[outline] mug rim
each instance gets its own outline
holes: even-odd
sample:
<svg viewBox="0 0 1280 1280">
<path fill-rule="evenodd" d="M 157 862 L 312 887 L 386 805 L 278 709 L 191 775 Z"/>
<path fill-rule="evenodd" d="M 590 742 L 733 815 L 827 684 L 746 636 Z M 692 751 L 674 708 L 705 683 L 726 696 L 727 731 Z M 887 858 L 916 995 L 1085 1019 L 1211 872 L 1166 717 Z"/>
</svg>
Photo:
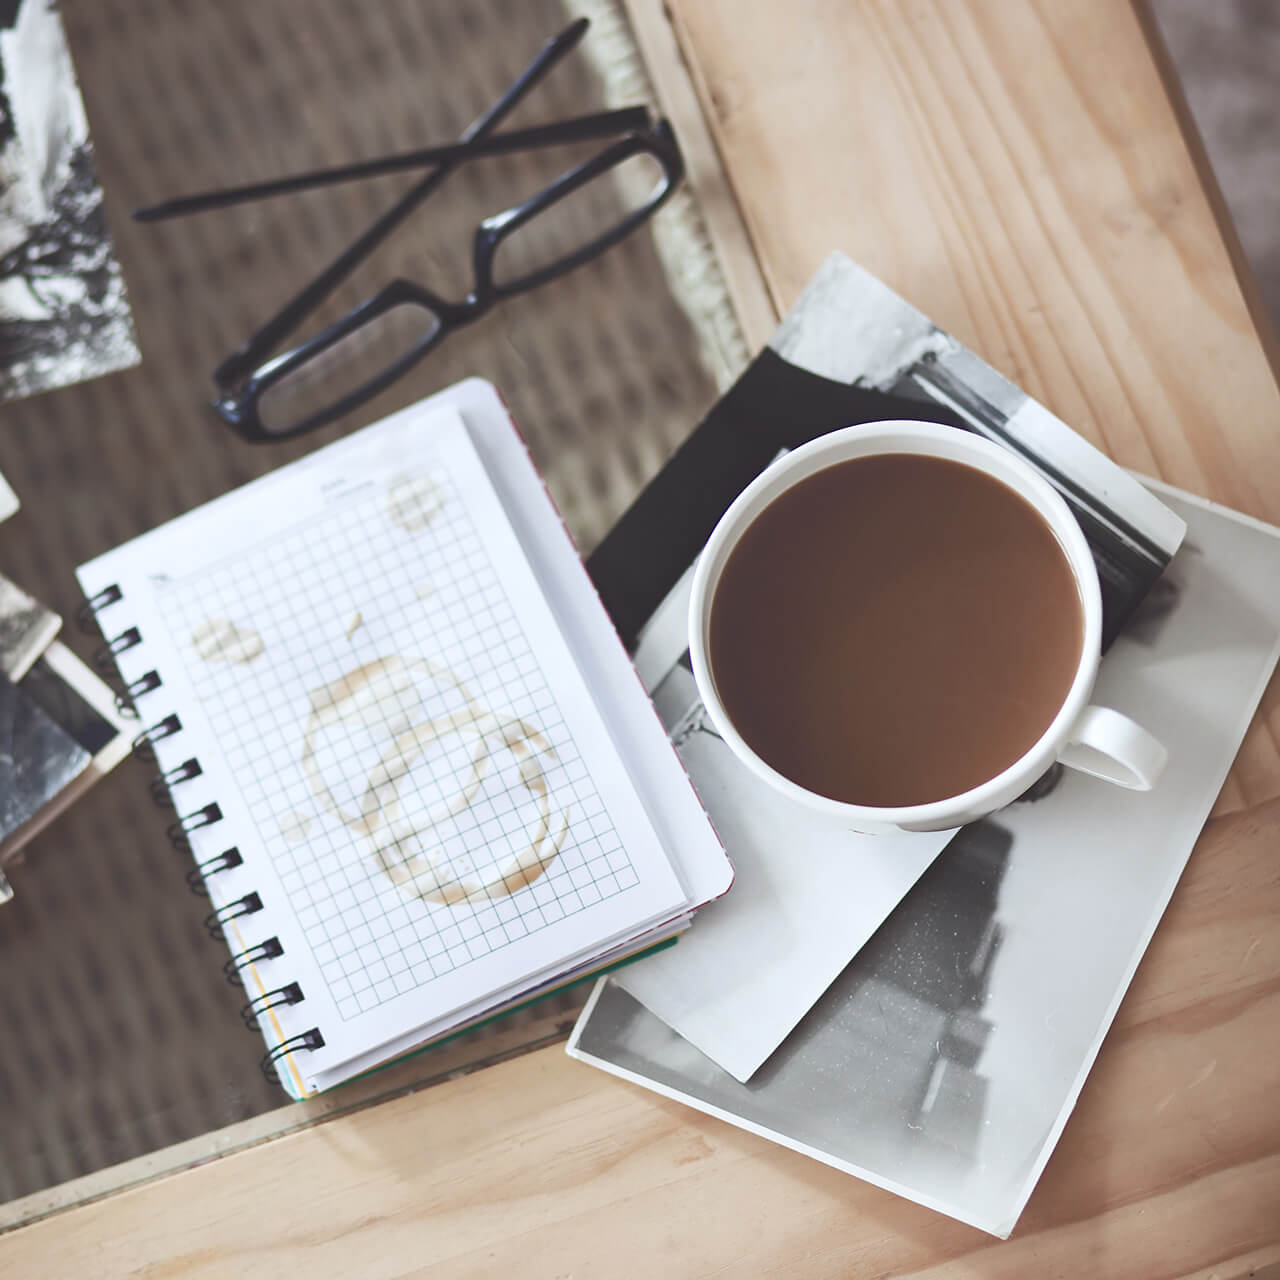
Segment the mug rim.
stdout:
<svg viewBox="0 0 1280 1280">
<path fill-rule="evenodd" d="M 713 724 L 737 757 L 771 786 L 808 808 L 851 825 L 929 829 L 955 825 L 1002 807 L 1027 789 L 1052 764 L 1092 691 L 1101 657 L 1101 590 L 1092 552 L 1078 522 L 1059 492 L 1027 463 L 1002 446 L 961 429 L 937 423 L 900 419 L 847 426 L 819 436 L 772 462 L 738 496 L 719 519 L 696 562 L 691 586 L 688 625 L 690 655 L 696 686 Z M 718 695 L 709 656 L 710 604 L 730 553 L 752 522 L 785 491 L 829 466 L 858 457 L 912 452 L 969 465 L 1002 483 L 1029 502 L 1052 531 L 1068 562 L 1082 605 L 1082 651 L 1070 687 L 1056 714 L 1030 748 L 998 774 L 964 792 L 938 800 L 906 806 L 872 806 L 837 800 L 805 788 L 771 766 L 740 736 Z"/>
</svg>

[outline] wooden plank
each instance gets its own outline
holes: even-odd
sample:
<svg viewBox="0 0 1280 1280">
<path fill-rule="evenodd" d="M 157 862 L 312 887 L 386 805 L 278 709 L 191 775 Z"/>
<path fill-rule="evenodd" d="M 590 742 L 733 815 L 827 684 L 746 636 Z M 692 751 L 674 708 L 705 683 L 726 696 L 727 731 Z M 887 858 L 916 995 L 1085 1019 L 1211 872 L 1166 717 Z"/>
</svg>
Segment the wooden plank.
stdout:
<svg viewBox="0 0 1280 1280">
<path fill-rule="evenodd" d="M 1280 337 L 1263 293 L 1250 265 L 1187 98 L 1160 26 L 1151 8 L 1151 0 L 1133 0 L 1135 14 L 1139 19 L 1155 65 L 1177 120 L 1201 186 L 1210 205 L 1260 341 L 1273 370 L 1280 378 Z"/>
<path fill-rule="evenodd" d="M 1110 0 L 910 0 L 792 0 L 783 20 L 770 0 L 670 0 L 669 9 L 776 307 L 789 307 L 829 250 L 840 247 L 941 323 L 1120 463 L 1280 524 L 1280 394 L 1198 172 L 1133 8 Z M 1224 811 L 1280 795 L 1280 683 L 1273 683 L 1218 807 Z"/>
<path fill-rule="evenodd" d="M 794 0 L 780 24 L 767 0 L 673 0 L 671 6 L 768 285 L 780 309 L 789 305 L 830 249 L 841 248 L 920 306 L 1123 463 L 1266 518 L 1280 521 L 1280 456 L 1274 431 L 1280 400 L 1211 210 L 1131 8 L 1106 0 L 1053 0 L 1012 6 L 993 0 Z"/>
<path fill-rule="evenodd" d="M 1280 1109 L 1274 1105 L 1280 998 L 1280 883 L 1274 873 L 1280 803 L 1213 822 L 1122 1010 L 1103 1057 L 1016 1234 L 1007 1244 L 781 1148 L 572 1062 L 557 1049 L 542 1050 L 447 1085 L 402 1097 L 0 1236 L 0 1274 L 34 1280 L 80 1274 L 89 1258 L 94 1276 L 134 1274 L 195 1278 L 262 1274 L 310 1277 L 513 1276 L 934 1276 L 950 1274 L 1021 1279 L 1030 1275 L 1241 1277 L 1280 1260 L 1275 1207 L 1280 1201 Z M 1229 893 L 1219 882 L 1223 865 L 1232 873 Z"/>
<path fill-rule="evenodd" d="M 706 118 L 662 0 L 623 0 L 635 42 L 651 79 L 661 110 L 674 124 L 686 165 L 687 179 L 724 275 L 736 315 L 750 349 L 754 352 L 766 343 L 776 325 L 779 316 L 768 292 L 738 206 L 710 132 Z"/>
</svg>

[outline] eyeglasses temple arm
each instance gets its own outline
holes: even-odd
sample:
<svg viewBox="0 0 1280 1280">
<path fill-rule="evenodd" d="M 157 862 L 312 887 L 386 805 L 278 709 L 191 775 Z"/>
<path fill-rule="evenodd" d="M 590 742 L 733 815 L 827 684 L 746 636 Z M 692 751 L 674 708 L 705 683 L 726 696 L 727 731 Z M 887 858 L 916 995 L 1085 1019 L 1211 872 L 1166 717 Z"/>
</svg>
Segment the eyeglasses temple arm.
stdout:
<svg viewBox="0 0 1280 1280">
<path fill-rule="evenodd" d="M 374 249 L 438 187 L 460 162 L 442 164 L 413 186 L 327 267 L 214 371 L 214 380 L 220 387 L 229 388 L 241 382 L 263 358 L 288 336 Z M 459 140 L 464 144 L 489 133 L 584 35 L 590 22 L 581 17 L 551 39 L 499 100 L 464 130 Z"/>
<path fill-rule="evenodd" d="M 593 113 L 464 142 L 421 148 L 360 162 L 301 173 L 253 184 L 219 189 L 180 197 L 135 209 L 131 215 L 136 222 L 154 222 L 341 183 L 413 169 L 576 142 L 601 138 L 646 128 L 650 120 L 648 108 L 637 106 Z"/>
</svg>

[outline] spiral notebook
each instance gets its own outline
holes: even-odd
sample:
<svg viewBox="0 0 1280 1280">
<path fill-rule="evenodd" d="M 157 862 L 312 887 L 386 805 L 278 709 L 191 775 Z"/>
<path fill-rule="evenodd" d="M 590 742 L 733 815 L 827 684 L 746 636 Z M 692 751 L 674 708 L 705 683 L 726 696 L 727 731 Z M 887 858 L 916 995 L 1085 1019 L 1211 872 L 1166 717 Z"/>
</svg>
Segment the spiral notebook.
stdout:
<svg viewBox="0 0 1280 1280">
<path fill-rule="evenodd" d="M 677 933 L 695 908 L 728 889 L 733 872 L 506 410 L 491 385 L 472 379 L 193 511 L 95 560 L 78 570 L 180 815 L 170 834 L 191 847 L 214 907 L 209 924 L 224 933 L 251 999 L 244 1012 L 268 1040 L 267 1064 L 295 1097 L 318 1092 L 488 1014 Z"/>
</svg>

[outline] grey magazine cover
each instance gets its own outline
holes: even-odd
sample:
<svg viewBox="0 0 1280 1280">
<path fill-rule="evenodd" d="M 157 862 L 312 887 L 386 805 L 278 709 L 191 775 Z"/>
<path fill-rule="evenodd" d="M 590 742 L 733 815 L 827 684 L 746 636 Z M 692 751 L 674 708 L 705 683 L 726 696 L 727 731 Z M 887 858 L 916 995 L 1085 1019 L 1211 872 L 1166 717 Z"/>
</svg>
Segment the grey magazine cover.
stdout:
<svg viewBox="0 0 1280 1280">
<path fill-rule="evenodd" d="M 781 328 L 773 347 L 789 360 L 839 381 L 864 381 L 901 395 L 906 385 L 950 380 L 947 401 L 974 430 L 1016 442 L 1020 453 L 1078 487 L 1090 544 L 1104 546 L 1137 602 L 1103 660 L 1094 699 L 1147 725 L 1170 750 L 1169 769 L 1152 792 L 1129 792 L 1056 768 L 1018 802 L 955 835 L 790 1032 L 751 1074 L 727 1070 L 645 1006 L 661 1002 L 636 979 L 645 962 L 597 985 L 569 1043 L 571 1055 L 1003 1237 L 1011 1231 L 1058 1139 L 1104 1036 L 1219 791 L 1280 652 L 1280 533 L 1268 526 L 1121 470 L 847 259 L 834 256 Z M 637 663 L 712 818 L 743 839 L 760 826 L 733 818 L 759 807 L 758 784 L 716 737 L 701 713 L 677 624 L 659 659 L 652 656 L 654 628 L 642 628 Z M 837 316 L 844 336 L 879 334 L 852 354 L 806 330 L 829 332 Z M 775 867 L 794 869 L 809 847 L 793 840 L 789 848 L 768 850 Z M 740 881 L 720 906 L 729 912 L 752 862 L 725 836 Z M 680 944 L 658 961 L 678 966 Z M 966 368 L 966 392 L 952 384 Z"/>
</svg>

